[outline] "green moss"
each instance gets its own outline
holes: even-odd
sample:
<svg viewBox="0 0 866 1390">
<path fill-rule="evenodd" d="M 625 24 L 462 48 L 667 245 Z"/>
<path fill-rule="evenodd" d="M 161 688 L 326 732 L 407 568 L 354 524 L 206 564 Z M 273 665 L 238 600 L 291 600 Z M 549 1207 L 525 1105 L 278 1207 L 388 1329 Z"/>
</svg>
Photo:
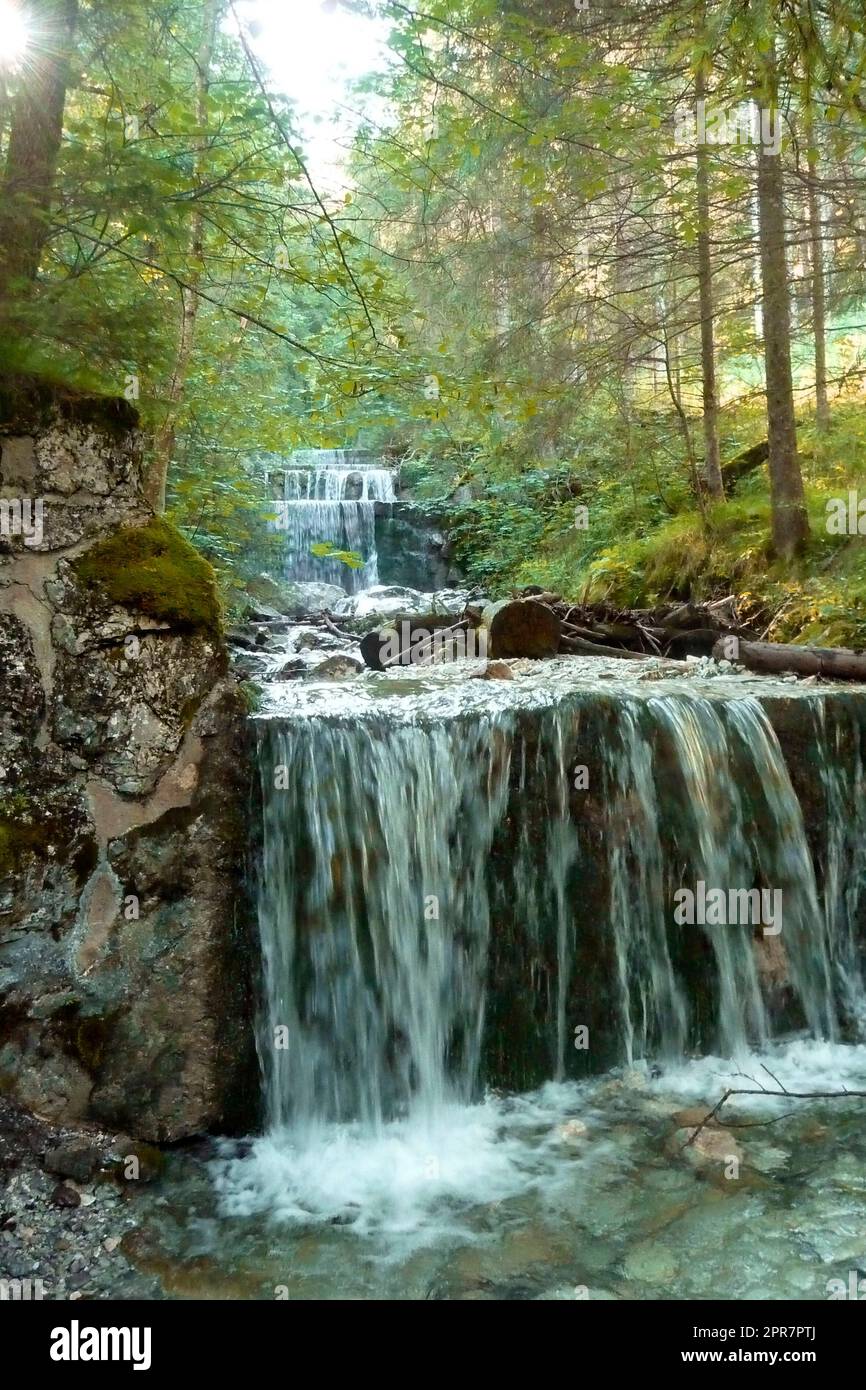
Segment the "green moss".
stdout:
<svg viewBox="0 0 866 1390">
<path fill-rule="evenodd" d="M 102 395 L 97 392 L 95 381 L 74 383 L 45 369 L 37 375 L 4 371 L 0 375 L 0 427 L 3 433 L 29 434 L 47 427 L 58 417 L 72 423 L 86 425 L 121 440 L 139 425 L 138 411 L 126 399 Z"/>
<path fill-rule="evenodd" d="M 97 862 L 98 848 L 80 801 L 74 792 L 43 787 L 29 792 L 16 791 L 0 797 L 0 874 L 8 875 L 19 870 L 25 857 L 31 856 L 42 861 L 69 864 L 74 872 L 79 887 L 89 878 Z"/>
<path fill-rule="evenodd" d="M 243 701 L 245 713 L 255 714 L 262 708 L 262 689 L 253 682 L 241 682 L 238 687 L 239 693 Z"/>
<path fill-rule="evenodd" d="M 73 567 L 80 581 L 113 604 L 136 611 L 185 631 L 198 631 L 217 636 L 221 629 L 221 612 L 214 573 L 210 565 L 176 528 L 162 518 L 155 517 L 143 527 L 125 528 L 93 546 L 75 562 Z"/>
<path fill-rule="evenodd" d="M 15 794 L 0 799 L 0 873 L 9 874 L 17 869 L 23 857 L 29 853 L 46 858 L 48 848 L 55 840 L 54 827 L 39 819 L 38 811 L 29 798 L 21 794 Z"/>
</svg>

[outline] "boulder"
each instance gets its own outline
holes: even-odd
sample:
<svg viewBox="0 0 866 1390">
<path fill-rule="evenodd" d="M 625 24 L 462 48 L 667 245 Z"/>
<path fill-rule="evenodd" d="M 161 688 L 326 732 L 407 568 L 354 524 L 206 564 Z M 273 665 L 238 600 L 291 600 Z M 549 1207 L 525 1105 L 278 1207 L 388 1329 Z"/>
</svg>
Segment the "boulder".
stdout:
<svg viewBox="0 0 866 1390">
<path fill-rule="evenodd" d="M 343 655 L 334 655 L 327 658 L 316 666 L 308 670 L 307 675 L 309 679 L 336 681 L 352 679 L 364 670 L 364 664 L 351 656 Z"/>
<path fill-rule="evenodd" d="M 307 668 L 303 659 L 299 658 L 292 658 L 282 665 L 278 670 L 273 673 L 272 679 L 280 681 L 294 679 L 304 674 Z"/>
<path fill-rule="evenodd" d="M 251 912 L 244 888 L 248 783 L 245 700 L 228 671 L 228 658 L 213 570 L 181 534 L 142 502 L 142 439 L 129 403 L 87 399 L 37 385 L 15 393 L 14 409 L 0 415 L 0 491 L 38 496 L 44 503 L 44 528 L 37 545 L 13 535 L 0 548 L 0 894 L 0 1092 L 56 1124 L 104 1122 L 145 1140 L 160 1141 L 253 1124 L 256 1065 L 252 1041 Z M 81 1177 L 91 1158 L 60 1146 L 47 1159 L 59 1176 Z M 0 408 L 9 400 L 0 382 Z"/>
<path fill-rule="evenodd" d="M 319 582 L 300 582 L 283 586 L 279 592 L 279 598 L 272 598 L 269 603 L 284 616 L 296 619 L 317 615 L 323 612 L 339 611 L 339 605 L 346 597 L 345 590 L 336 585 Z"/>
</svg>

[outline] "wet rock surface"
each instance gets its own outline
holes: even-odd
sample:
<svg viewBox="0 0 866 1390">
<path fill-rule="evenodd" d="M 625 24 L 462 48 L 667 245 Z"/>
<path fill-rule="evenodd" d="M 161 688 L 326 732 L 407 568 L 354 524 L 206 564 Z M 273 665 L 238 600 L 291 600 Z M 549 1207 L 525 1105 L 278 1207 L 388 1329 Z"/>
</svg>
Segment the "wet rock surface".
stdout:
<svg viewBox="0 0 866 1390">
<path fill-rule="evenodd" d="M 107 1133 L 96 1128 L 56 1128 L 0 1101 L 0 1279 L 8 1281 L 8 1297 L 32 1300 L 151 1299 L 161 1297 L 160 1282 L 136 1269 L 124 1252 L 124 1243 L 139 1223 L 138 1200 L 143 1186 L 158 1177 L 159 1170 L 145 1149 L 127 1136 Z"/>
<path fill-rule="evenodd" d="M 5 496 L 38 496 L 44 505 L 42 536 L 11 535 L 0 542 L 0 678 L 4 696 L 0 727 L 0 1088 L 57 1124 L 94 1118 L 151 1139 L 171 1140 L 215 1126 L 251 1123 L 254 1107 L 248 902 L 245 888 L 247 765 L 245 751 L 246 704 L 229 673 L 210 569 L 177 532 L 148 512 L 141 500 L 141 441 L 133 413 L 112 403 L 40 397 L 26 432 L 26 400 L 0 440 L 0 488 Z"/>
<path fill-rule="evenodd" d="M 379 576 L 384 584 L 404 585 L 423 590 L 443 589 L 448 584 L 459 585 L 462 575 L 455 563 L 447 530 L 448 518 L 446 513 L 419 506 L 407 501 L 381 502 L 375 504 L 375 530 Z"/>
</svg>

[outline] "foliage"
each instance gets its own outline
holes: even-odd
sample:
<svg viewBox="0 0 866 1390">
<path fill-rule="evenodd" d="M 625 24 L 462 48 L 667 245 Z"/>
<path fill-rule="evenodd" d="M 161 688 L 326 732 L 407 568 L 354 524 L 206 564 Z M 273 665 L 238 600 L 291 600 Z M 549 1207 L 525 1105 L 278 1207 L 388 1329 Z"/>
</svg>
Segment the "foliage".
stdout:
<svg viewBox="0 0 866 1390">
<path fill-rule="evenodd" d="M 167 510 L 173 524 L 213 564 L 229 613 L 240 608 L 249 579 L 273 566 L 278 538 L 264 526 L 270 501 L 254 456 L 304 446 L 366 445 L 403 458 L 402 483 L 429 510 L 453 506 L 455 552 L 472 579 L 497 590 L 528 582 L 630 602 L 738 588 L 778 633 L 862 641 L 860 548 L 830 541 L 823 527 L 822 502 L 855 474 L 862 447 L 855 406 L 866 373 L 863 138 L 866 53 L 862 4 L 830 0 L 801 12 L 782 0 L 673 0 L 580 9 L 567 0 L 428 0 L 422 9 L 380 0 L 393 25 L 389 70 L 365 84 L 386 116 L 362 121 L 351 151 L 345 192 L 323 196 L 309 173 L 289 99 L 273 92 L 242 30 L 235 33 L 226 0 L 83 0 L 39 279 L 15 310 L 22 331 L 0 342 L 0 365 L 93 390 L 133 395 L 151 433 L 172 438 Z M 816 389 L 814 240 L 809 191 L 818 189 L 832 433 L 801 408 L 800 456 L 813 532 L 808 554 L 784 567 L 768 551 L 773 496 L 764 471 L 743 480 L 725 503 L 708 508 L 701 490 L 704 349 L 699 288 L 696 148 L 677 137 L 678 111 L 695 102 L 699 81 L 718 110 L 757 97 L 784 110 L 780 150 L 787 207 L 793 389 L 801 407 Z M 722 458 L 767 437 L 754 148 L 731 143 L 707 147 L 714 343 Z M 6 151 L 21 71 L 0 103 L 0 153 Z M 214 4 L 219 24 L 206 72 L 201 57 Z M 190 302 L 197 308 L 191 342 L 183 342 Z"/>
<path fill-rule="evenodd" d="M 866 646 L 866 557 L 861 537 L 829 535 L 826 528 L 829 499 L 843 497 L 861 481 L 866 422 L 861 405 L 838 406 L 831 436 L 817 436 L 813 414 L 801 420 L 807 478 L 807 500 L 812 528 L 811 548 L 793 567 L 779 562 L 770 554 L 770 506 L 766 465 L 741 481 L 730 500 L 701 514 L 686 491 L 664 490 L 652 503 L 647 477 L 658 460 L 648 453 L 637 480 L 608 480 L 586 532 L 575 529 L 569 518 L 572 504 L 562 505 L 550 490 L 541 493 L 535 511 L 510 506 L 515 490 L 506 488 L 507 504 L 479 499 L 457 533 L 468 553 L 472 577 L 508 585 L 538 584 L 560 591 L 566 598 L 608 602 L 625 606 L 650 606 L 669 600 L 700 600 L 738 593 L 742 615 L 766 630 L 771 640 L 808 642 L 813 644 Z"/>
<path fill-rule="evenodd" d="M 328 542 L 313 543 L 310 549 L 312 554 L 319 558 L 335 558 L 348 567 L 355 570 L 363 568 L 365 563 L 363 556 L 356 552 L 343 550 Z"/>
</svg>

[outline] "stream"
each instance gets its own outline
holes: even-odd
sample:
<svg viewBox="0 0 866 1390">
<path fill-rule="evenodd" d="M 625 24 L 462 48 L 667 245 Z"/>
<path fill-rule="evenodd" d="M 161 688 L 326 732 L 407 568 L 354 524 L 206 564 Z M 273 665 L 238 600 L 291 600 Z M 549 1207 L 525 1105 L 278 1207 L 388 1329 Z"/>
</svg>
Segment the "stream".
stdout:
<svg viewBox="0 0 866 1390">
<path fill-rule="evenodd" d="M 866 1088 L 862 938 L 866 873 L 865 692 L 754 677 L 698 661 L 674 675 L 669 662 L 582 658 L 510 662 L 513 680 L 482 679 L 484 660 L 317 675 L 323 653 L 352 655 L 348 640 L 299 622 L 273 642 L 261 662 L 262 705 L 254 719 L 260 823 L 256 893 L 262 976 L 258 1031 L 264 1117 L 261 1134 L 174 1153 L 166 1182 L 143 1196 L 133 1258 L 170 1296 L 281 1299 L 824 1299 L 866 1265 L 866 1144 L 861 1099 L 794 1099 L 789 1093 Z M 344 621 L 462 605 L 462 594 L 419 595 L 378 586 L 368 499 L 391 495 L 389 477 L 330 465 L 284 471 L 280 518 L 292 555 L 311 526 L 338 544 L 361 537 L 364 567 L 345 579 Z M 757 919 L 676 918 L 683 889 L 761 905 Z M 728 1088 L 761 1093 L 732 1096 L 717 1122 L 698 1128 Z M 278 678 L 293 658 L 301 675 Z M 307 579 L 306 559 L 288 577 Z"/>
</svg>

